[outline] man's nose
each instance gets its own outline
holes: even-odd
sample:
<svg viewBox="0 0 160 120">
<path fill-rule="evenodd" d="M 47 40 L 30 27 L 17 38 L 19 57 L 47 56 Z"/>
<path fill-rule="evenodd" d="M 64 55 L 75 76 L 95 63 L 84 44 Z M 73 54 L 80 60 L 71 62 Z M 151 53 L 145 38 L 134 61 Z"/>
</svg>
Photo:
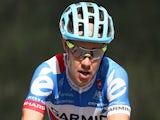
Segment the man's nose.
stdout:
<svg viewBox="0 0 160 120">
<path fill-rule="evenodd" d="M 88 56 L 84 57 L 82 61 L 81 62 L 82 68 L 86 69 L 90 69 L 90 66 L 92 62 L 91 59 L 91 57 L 86 57 Z"/>
</svg>

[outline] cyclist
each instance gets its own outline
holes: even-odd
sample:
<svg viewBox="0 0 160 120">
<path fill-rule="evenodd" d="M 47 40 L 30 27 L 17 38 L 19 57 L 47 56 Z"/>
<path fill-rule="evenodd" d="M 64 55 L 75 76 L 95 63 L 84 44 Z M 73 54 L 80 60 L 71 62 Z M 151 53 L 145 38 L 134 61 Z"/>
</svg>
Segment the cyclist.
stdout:
<svg viewBox="0 0 160 120">
<path fill-rule="evenodd" d="M 130 104 L 128 98 L 128 79 L 127 72 L 118 64 L 108 57 L 105 57 L 104 55 L 107 49 L 107 45 L 113 40 L 114 36 L 114 31 L 113 22 L 111 17 L 103 6 L 99 6 L 95 3 L 91 2 L 80 2 L 78 3 L 72 4 L 66 8 L 61 17 L 59 26 L 62 36 L 62 42 L 64 49 L 67 53 L 58 54 L 54 56 L 48 60 L 39 65 L 35 71 L 31 82 L 29 91 L 28 95 L 25 100 L 23 105 L 22 116 L 22 120 L 42 120 L 44 116 L 45 111 L 47 111 L 50 120 L 130 120 L 130 110 L 131 112 Z"/>
</svg>

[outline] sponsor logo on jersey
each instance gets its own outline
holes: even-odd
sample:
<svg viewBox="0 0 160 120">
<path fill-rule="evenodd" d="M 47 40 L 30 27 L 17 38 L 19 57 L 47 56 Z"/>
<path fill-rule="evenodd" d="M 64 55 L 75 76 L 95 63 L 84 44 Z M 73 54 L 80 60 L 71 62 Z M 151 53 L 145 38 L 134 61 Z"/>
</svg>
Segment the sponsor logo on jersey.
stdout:
<svg viewBox="0 0 160 120">
<path fill-rule="evenodd" d="M 28 96 L 27 99 L 32 100 L 37 102 L 41 102 L 41 103 L 45 104 L 45 101 L 35 96 Z"/>
<path fill-rule="evenodd" d="M 107 113 L 106 109 L 104 114 L 104 112 L 103 109 L 99 108 L 91 107 L 82 107 L 71 105 L 62 105 L 60 106 L 56 104 L 52 104 L 51 102 L 46 102 L 47 110 L 50 117 L 54 120 L 106 120 L 107 118 Z M 107 110 L 107 107 L 106 108 Z M 102 112 L 103 111 L 103 114 Z"/>
<path fill-rule="evenodd" d="M 94 99 L 98 100 L 99 99 L 102 97 L 102 92 L 97 90 L 96 90 L 94 95 L 93 98 Z"/>
<path fill-rule="evenodd" d="M 35 95 L 42 96 L 47 96 L 51 94 L 54 86 L 52 79 L 48 76 L 44 76 L 42 75 L 41 77 L 41 75 L 37 77 L 33 82 L 31 86 L 31 93 Z"/>
<path fill-rule="evenodd" d="M 23 103 L 23 108 L 27 108 L 35 110 L 43 114 L 45 111 L 45 105 L 39 102 L 37 102 L 30 100 L 25 100 L 24 105 Z"/>
<path fill-rule="evenodd" d="M 102 82 L 99 78 L 99 80 L 97 80 L 97 85 L 100 90 L 102 87 Z"/>
<path fill-rule="evenodd" d="M 64 113 L 60 113 L 56 110 L 53 108 L 52 107 L 52 111 L 50 110 L 49 109 L 49 114 L 52 119 L 55 120 L 106 120 L 107 118 L 107 116 L 103 115 L 93 116 L 95 115 L 88 116 L 82 115 L 71 113 L 70 114 Z"/>
<path fill-rule="evenodd" d="M 114 80 L 114 76 L 115 72 L 114 69 L 109 76 L 108 81 L 108 95 L 109 101 L 113 101 L 115 99 L 121 96 L 125 93 L 127 88 L 126 89 L 126 84 L 124 80 L 120 78 L 115 78 Z"/>
<path fill-rule="evenodd" d="M 122 113 L 130 115 L 131 109 L 129 106 L 123 105 L 113 105 L 115 106 L 111 106 L 109 107 L 107 113 L 108 111 L 108 115 L 119 113 Z"/>
</svg>

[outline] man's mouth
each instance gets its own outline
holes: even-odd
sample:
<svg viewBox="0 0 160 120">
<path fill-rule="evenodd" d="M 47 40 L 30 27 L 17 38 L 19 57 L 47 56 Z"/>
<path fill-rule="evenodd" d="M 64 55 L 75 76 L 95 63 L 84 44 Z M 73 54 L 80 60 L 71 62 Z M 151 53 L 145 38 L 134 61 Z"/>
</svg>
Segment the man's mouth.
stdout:
<svg viewBox="0 0 160 120">
<path fill-rule="evenodd" d="M 85 75 L 89 75 L 91 73 L 89 72 L 80 71 L 81 74 Z"/>
<path fill-rule="evenodd" d="M 88 72 L 80 71 L 79 74 L 81 79 L 88 79 L 90 76 L 90 72 Z"/>
</svg>

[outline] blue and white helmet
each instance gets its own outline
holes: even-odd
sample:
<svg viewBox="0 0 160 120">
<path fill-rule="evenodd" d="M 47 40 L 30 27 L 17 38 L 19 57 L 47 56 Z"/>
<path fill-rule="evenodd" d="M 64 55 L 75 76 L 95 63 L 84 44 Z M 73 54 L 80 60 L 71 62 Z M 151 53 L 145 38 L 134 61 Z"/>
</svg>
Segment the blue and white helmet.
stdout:
<svg viewBox="0 0 160 120">
<path fill-rule="evenodd" d="M 110 16 L 105 8 L 101 6 L 99 6 L 95 3 L 89 2 L 78 2 L 80 3 L 72 4 L 66 8 L 61 17 L 59 25 L 62 36 L 65 40 L 66 39 L 81 41 L 87 42 L 106 43 L 110 43 L 114 38 L 114 31 L 113 22 L 111 16 Z M 90 37 L 89 32 L 89 23 L 93 23 L 93 33 Z M 82 32 L 83 30 L 83 34 L 79 34 L 80 30 Z M 80 15 L 81 17 L 78 16 Z"/>
</svg>

